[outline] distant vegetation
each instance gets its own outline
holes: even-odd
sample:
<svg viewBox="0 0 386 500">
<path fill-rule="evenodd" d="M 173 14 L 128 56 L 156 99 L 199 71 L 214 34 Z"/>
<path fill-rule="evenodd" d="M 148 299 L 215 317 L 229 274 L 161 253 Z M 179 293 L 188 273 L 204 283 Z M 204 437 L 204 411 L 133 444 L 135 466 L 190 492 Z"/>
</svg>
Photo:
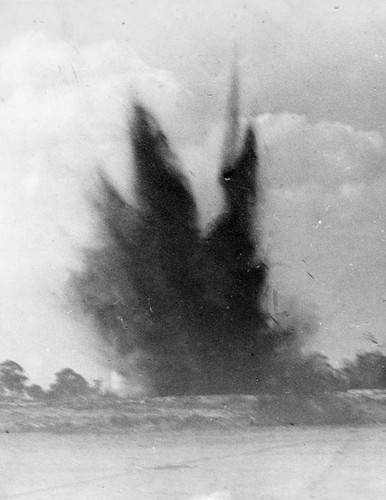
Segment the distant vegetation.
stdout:
<svg viewBox="0 0 386 500">
<path fill-rule="evenodd" d="M 354 389 L 386 389 L 386 355 L 379 351 L 359 353 L 353 360 L 346 361 L 342 368 L 338 369 L 333 368 L 326 357 L 317 353 L 285 363 L 278 361 L 277 365 L 272 365 L 269 369 L 270 374 L 260 392 L 272 394 L 286 393 L 305 394 L 313 394 L 329 392 L 342 392 Z M 81 375 L 70 368 L 65 368 L 55 373 L 55 380 L 46 390 L 36 384 L 31 384 L 22 366 L 14 361 L 7 360 L 0 363 L 0 400 L 4 401 L 21 400 L 42 402 L 46 404 L 99 401 L 114 398 L 114 395 L 102 389 L 101 380 L 96 380 L 92 385 Z"/>
<path fill-rule="evenodd" d="M 30 384 L 29 379 L 25 373 L 24 369 L 18 363 L 9 360 L 0 363 L 0 398 L 3 400 L 21 399 L 45 402 L 48 403 L 58 401 L 67 401 L 83 399 L 94 399 L 105 395 L 101 390 L 101 384 L 99 380 L 95 381 L 92 386 L 82 375 L 76 373 L 72 368 L 65 368 L 59 371 L 55 375 L 55 380 L 47 390 L 36 384 Z"/>
</svg>

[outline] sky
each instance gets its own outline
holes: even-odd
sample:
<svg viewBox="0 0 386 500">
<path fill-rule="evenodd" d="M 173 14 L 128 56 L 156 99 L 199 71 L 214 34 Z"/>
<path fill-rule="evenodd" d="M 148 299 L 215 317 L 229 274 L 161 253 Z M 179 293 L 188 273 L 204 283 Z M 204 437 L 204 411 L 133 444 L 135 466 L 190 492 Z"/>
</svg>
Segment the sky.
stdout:
<svg viewBox="0 0 386 500">
<path fill-rule="evenodd" d="M 133 97 L 142 100 L 157 116 L 181 160 L 198 201 L 203 227 L 221 210 L 222 197 L 217 181 L 226 103 L 230 79 L 233 47 L 237 45 L 242 116 L 254 124 L 258 136 L 264 198 L 262 202 L 264 247 L 269 254 L 272 287 L 279 291 L 279 308 L 294 307 L 314 312 L 319 330 L 306 341 L 305 350 L 320 350 L 335 363 L 371 347 L 369 333 L 381 344 L 386 343 L 386 144 L 386 6 L 382 0 L 323 0 L 209 0 L 58 1 L 0 1 L 0 176 L 3 194 L 0 198 L 0 304 L 1 358 L 20 362 L 32 380 L 47 386 L 56 370 L 69 366 L 90 379 L 110 377 L 109 356 L 95 335 L 92 321 L 73 310 L 66 299 L 65 285 L 70 271 L 81 266 L 81 247 L 96 241 L 96 224 L 89 202 L 97 168 L 104 168 L 120 187 L 131 192 L 130 148 L 127 135 Z"/>
</svg>

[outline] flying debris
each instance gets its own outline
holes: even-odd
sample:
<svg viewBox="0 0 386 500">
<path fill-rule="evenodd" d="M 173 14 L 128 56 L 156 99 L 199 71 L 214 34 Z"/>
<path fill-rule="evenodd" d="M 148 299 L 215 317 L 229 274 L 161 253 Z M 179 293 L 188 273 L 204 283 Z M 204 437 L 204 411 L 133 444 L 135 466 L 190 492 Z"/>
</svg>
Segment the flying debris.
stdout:
<svg viewBox="0 0 386 500">
<path fill-rule="evenodd" d="M 147 108 L 140 103 L 135 103 L 130 130 L 135 175 L 136 203 L 132 206 L 106 176 L 101 173 L 97 209 L 105 242 L 102 247 L 84 250 L 84 270 L 73 274 L 71 286 L 83 303 L 85 311 L 93 317 L 101 337 L 116 353 L 119 374 L 129 377 L 140 376 L 146 392 L 158 395 L 204 393 L 253 392 L 262 382 L 278 346 L 292 334 L 269 325 L 269 314 L 263 309 L 264 294 L 267 287 L 268 269 L 260 257 L 254 230 L 258 216 L 259 181 L 258 177 L 259 163 L 256 135 L 250 123 L 241 134 L 237 73 L 235 69 L 231 84 L 222 166 L 219 182 L 224 194 L 225 206 L 222 214 L 203 236 L 199 230 L 196 204 L 188 182 L 159 124 Z"/>
<path fill-rule="evenodd" d="M 369 333 L 363 335 L 363 338 L 366 340 L 379 347 L 381 347 L 384 345 L 381 343 L 379 343 L 375 336 L 370 332 L 367 332 Z"/>
</svg>

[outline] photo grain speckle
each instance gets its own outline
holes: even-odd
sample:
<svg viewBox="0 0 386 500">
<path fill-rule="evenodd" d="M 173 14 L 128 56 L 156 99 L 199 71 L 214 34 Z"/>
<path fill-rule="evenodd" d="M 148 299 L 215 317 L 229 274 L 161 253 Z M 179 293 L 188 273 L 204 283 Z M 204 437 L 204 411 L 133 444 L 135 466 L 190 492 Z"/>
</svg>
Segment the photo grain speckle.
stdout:
<svg viewBox="0 0 386 500">
<path fill-rule="evenodd" d="M 383 466 L 386 456 L 386 149 L 385 142 L 386 8 L 381 1 L 331 0 L 214 0 L 70 1 L 0 0 L 0 272 L 0 499 L 111 500 L 385 499 L 386 487 Z"/>
</svg>

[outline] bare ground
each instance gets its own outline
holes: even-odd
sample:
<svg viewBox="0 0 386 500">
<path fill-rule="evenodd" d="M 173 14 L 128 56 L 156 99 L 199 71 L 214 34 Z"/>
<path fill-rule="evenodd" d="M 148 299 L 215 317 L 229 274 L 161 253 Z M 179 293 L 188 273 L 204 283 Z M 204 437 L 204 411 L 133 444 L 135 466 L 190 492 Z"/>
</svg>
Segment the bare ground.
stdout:
<svg viewBox="0 0 386 500">
<path fill-rule="evenodd" d="M 386 478 L 384 468 L 386 460 L 386 425 L 371 425 L 367 426 L 305 426 L 255 427 L 247 429 L 214 429 L 153 432 L 137 432 L 122 434 L 86 434 L 20 433 L 0 434 L 0 499 L 33 500 L 240 500 L 258 499 L 271 500 L 370 500 L 384 500 L 386 496 Z"/>
<path fill-rule="evenodd" d="M 65 433 L 77 432 L 120 433 L 139 431 L 151 431 L 197 429 L 244 429 L 253 426 L 302 425 L 336 425 L 386 423 L 386 391 L 354 391 L 343 393 L 328 393 L 306 396 L 291 394 L 276 396 L 269 395 L 259 396 L 236 395 L 156 398 L 144 400 L 122 401 L 114 400 L 65 402 L 50 404 L 27 402 L 9 402 L 0 404 L 0 432 L 22 432 L 45 431 Z"/>
</svg>

